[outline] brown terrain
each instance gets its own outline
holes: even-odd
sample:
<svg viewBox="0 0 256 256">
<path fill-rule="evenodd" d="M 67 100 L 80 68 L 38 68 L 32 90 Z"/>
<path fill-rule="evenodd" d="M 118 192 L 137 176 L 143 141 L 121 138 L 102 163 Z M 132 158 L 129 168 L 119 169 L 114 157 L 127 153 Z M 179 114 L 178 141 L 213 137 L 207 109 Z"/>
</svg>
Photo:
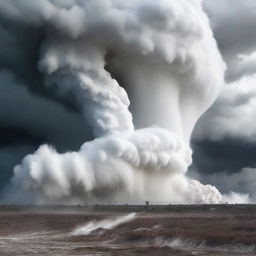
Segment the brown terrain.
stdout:
<svg viewBox="0 0 256 256">
<path fill-rule="evenodd" d="M 71 256 L 81 255 L 86 256 L 102 255 L 107 256 L 137 256 L 141 255 L 152 256 L 182 256 L 199 255 L 216 256 L 256 255 L 256 206 L 251 205 L 181 206 L 171 205 L 167 206 L 105 206 L 83 207 L 53 207 L 0 206 L 0 256 L 28 256 L 32 255 Z M 81 233 L 75 233 L 78 228 L 86 225 L 87 229 Z M 118 222 L 124 216 L 130 216 L 125 220 Z M 130 218 L 133 212 L 136 212 L 135 218 Z"/>
</svg>

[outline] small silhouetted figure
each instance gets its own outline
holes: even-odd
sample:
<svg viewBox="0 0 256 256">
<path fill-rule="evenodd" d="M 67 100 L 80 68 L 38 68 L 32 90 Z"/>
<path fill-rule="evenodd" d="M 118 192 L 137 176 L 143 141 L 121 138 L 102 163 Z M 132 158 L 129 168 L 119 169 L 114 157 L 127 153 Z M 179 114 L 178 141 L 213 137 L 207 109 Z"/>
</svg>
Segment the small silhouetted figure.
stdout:
<svg viewBox="0 0 256 256">
<path fill-rule="evenodd" d="M 149 201 L 146 201 L 145 203 L 147 208 L 149 205 Z"/>
</svg>

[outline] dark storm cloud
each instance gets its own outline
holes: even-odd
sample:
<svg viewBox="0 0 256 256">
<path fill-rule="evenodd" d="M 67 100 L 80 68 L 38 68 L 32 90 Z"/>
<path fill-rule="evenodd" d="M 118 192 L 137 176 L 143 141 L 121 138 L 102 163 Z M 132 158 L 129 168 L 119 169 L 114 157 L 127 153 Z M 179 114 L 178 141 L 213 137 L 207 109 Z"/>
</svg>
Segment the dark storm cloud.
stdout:
<svg viewBox="0 0 256 256">
<path fill-rule="evenodd" d="M 16 127 L 28 131 L 29 133 L 44 137 L 47 142 L 55 145 L 60 148 L 71 147 L 76 147 L 80 146 L 80 140 L 84 139 L 87 134 L 86 133 L 86 128 L 84 122 L 78 113 L 73 113 L 59 103 L 45 97 L 30 92 L 26 86 L 21 82 L 9 71 L 3 70 L 5 71 L 0 71 L 0 119 L 2 126 Z M 73 138 L 72 134 L 77 134 Z"/>
<path fill-rule="evenodd" d="M 240 140 L 236 140 L 232 140 L 210 141 L 209 140 L 197 141 L 193 143 L 194 156 L 193 157 L 194 162 L 192 163 L 203 173 L 208 174 L 212 174 L 216 172 L 216 171 L 221 172 L 239 172 L 242 168 L 247 167 L 256 167 L 256 160 L 255 156 L 256 148 L 256 144 L 252 143 L 250 144 Z"/>
<path fill-rule="evenodd" d="M 6 185 L 6 180 L 10 179 L 13 174 L 10 170 L 12 170 L 14 165 L 19 161 L 27 154 L 35 150 L 38 144 L 45 142 L 45 138 L 30 133 L 26 130 L 15 127 L 9 126 L 11 127 L 5 126 L 0 126 L 0 134 L 4 136 L 0 136 L 0 160 L 1 158 L 0 165 L 0 177 L 1 175 L 0 184 L 0 188 Z"/>
<path fill-rule="evenodd" d="M 0 71 L 0 132 L 1 136 L 0 141 L 0 171 L 1 175 L 0 188 L 13 174 L 13 167 L 26 155 L 33 152 L 41 143 L 46 143 L 54 145 L 58 150 L 63 151 L 70 149 L 77 149 L 81 145 L 81 141 L 85 140 L 90 134 L 79 113 L 74 113 L 60 104 L 43 96 L 30 92 L 26 86 L 15 78 L 15 75 L 8 71 Z"/>
<path fill-rule="evenodd" d="M 256 148 L 256 143 L 249 143 L 245 141 L 236 139 L 229 139 L 215 140 L 215 141 L 204 139 L 206 140 L 196 141 L 192 142 L 193 152 L 193 164 L 190 168 L 190 175 L 195 178 L 199 179 L 203 184 L 214 184 L 222 193 L 227 194 L 231 191 L 239 192 L 235 196 L 234 200 L 242 200 L 239 202 L 246 202 L 244 199 L 255 202 L 256 198 L 256 170 L 255 172 L 256 164 L 256 160 L 255 156 Z M 247 192 L 249 196 L 246 196 Z"/>
<path fill-rule="evenodd" d="M 197 179 L 204 184 L 212 184 L 217 187 L 224 196 L 224 200 L 235 203 L 256 203 L 256 160 L 255 156 L 256 148 L 256 143 L 250 143 L 247 141 L 232 138 L 234 139 L 225 139 L 212 141 L 207 139 L 199 141 L 195 141 L 192 143 L 193 153 L 193 164 L 190 168 L 190 176 Z"/>
<path fill-rule="evenodd" d="M 0 19 L 0 135 L 0 190 L 13 174 L 13 167 L 26 155 L 36 150 L 43 143 L 53 144 L 60 151 L 64 151 L 79 148 L 83 141 L 91 137 L 91 133 L 79 112 L 77 112 L 67 104 L 61 103 L 50 97 L 49 93 L 42 89 L 43 77 L 37 69 L 38 49 L 43 36 L 41 28 L 32 28 L 27 25 L 22 25 L 18 22 L 5 19 L 5 15 L 1 12 Z M 2 0 L 0 4 L 5 4 Z"/>
<path fill-rule="evenodd" d="M 228 201 L 235 202 L 256 202 L 256 190 L 252 188 L 256 186 L 256 160 L 255 156 L 256 148 L 256 127 L 255 123 L 256 117 L 256 97 L 255 99 L 256 80 L 254 76 L 244 78 L 237 82 L 226 85 L 217 101 L 201 119 L 198 123 L 194 132 L 193 146 L 194 150 L 194 161 L 192 169 L 198 170 L 198 177 L 201 182 L 215 185 L 221 192 L 234 191 L 239 192 L 239 194 L 232 194 L 228 196 Z"/>
</svg>

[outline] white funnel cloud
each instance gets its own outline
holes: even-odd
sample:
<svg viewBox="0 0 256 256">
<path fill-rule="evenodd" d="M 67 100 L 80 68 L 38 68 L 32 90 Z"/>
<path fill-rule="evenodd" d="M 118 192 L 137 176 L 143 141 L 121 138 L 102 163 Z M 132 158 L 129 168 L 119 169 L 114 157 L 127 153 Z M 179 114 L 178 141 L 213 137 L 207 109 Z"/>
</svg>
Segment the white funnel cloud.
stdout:
<svg viewBox="0 0 256 256">
<path fill-rule="evenodd" d="M 20 1 L 0 2 L 0 9 L 5 10 L 4 15 L 24 23 L 30 23 L 36 28 L 45 28 L 45 39 L 41 46 L 38 68 L 45 75 L 45 87 L 53 94 L 62 100 L 71 99 L 78 105 L 85 118 L 93 129 L 95 140 L 85 143 L 78 152 L 57 153 L 51 146 L 43 145 L 32 155 L 26 156 L 21 164 L 15 167 L 12 183 L 15 188 L 33 192 L 35 202 L 42 201 L 46 203 L 79 201 L 100 202 L 135 202 L 140 203 L 150 199 L 156 202 L 198 203 L 217 203 L 222 199 L 217 189 L 209 185 L 205 186 L 185 176 L 187 168 L 191 163 L 191 151 L 189 147 L 190 136 L 196 122 L 200 116 L 215 100 L 222 85 L 225 68 L 209 26 L 208 20 L 203 11 L 199 0 L 160 1 L 146 0 L 125 1 L 113 0 L 89 0 L 83 1 L 73 0 L 59 1 L 55 0 L 49 1 L 36 1 L 34 2 Z M 33 10 L 33 18 L 27 13 Z"/>
</svg>

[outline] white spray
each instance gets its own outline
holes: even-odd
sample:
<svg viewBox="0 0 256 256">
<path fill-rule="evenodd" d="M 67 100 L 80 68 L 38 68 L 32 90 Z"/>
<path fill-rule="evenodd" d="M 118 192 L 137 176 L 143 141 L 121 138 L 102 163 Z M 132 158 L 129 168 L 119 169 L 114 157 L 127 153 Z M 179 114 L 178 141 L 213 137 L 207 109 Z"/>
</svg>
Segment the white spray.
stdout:
<svg viewBox="0 0 256 256">
<path fill-rule="evenodd" d="M 92 221 L 86 224 L 75 229 L 71 234 L 75 236 L 88 235 L 92 233 L 94 231 L 98 229 L 110 230 L 122 224 L 129 222 L 135 218 L 136 217 L 136 213 L 131 213 L 127 215 L 114 218 L 102 220 L 100 221 Z"/>
<path fill-rule="evenodd" d="M 43 27 L 46 32 L 38 65 L 39 69 L 45 76 L 45 87 L 61 99 L 73 98 L 83 114 L 90 124 L 97 139 L 85 143 L 78 152 L 57 153 L 53 148 L 47 145 L 42 146 L 32 155 L 26 156 L 21 164 L 15 167 L 12 183 L 16 188 L 20 188 L 24 191 L 33 191 L 35 201 L 42 200 L 46 203 L 59 201 L 66 202 L 88 200 L 94 202 L 143 202 L 150 199 L 156 202 L 215 203 L 221 200 L 221 194 L 212 186 L 205 186 L 185 176 L 187 168 L 191 163 L 190 137 L 193 127 L 200 116 L 214 101 L 222 85 L 225 66 L 221 58 L 211 32 L 207 18 L 202 9 L 200 0 L 163 0 L 159 1 L 147 0 L 122 1 L 118 0 L 71 0 L 59 1 L 42 0 L 30 2 L 29 7 L 18 1 L 0 2 L 0 9 L 5 8 L 5 14 L 24 23 L 31 22 L 36 27 Z M 33 19 L 27 14 L 33 9 Z M 17 12 L 11 12 L 12 8 L 16 8 Z"/>
</svg>

